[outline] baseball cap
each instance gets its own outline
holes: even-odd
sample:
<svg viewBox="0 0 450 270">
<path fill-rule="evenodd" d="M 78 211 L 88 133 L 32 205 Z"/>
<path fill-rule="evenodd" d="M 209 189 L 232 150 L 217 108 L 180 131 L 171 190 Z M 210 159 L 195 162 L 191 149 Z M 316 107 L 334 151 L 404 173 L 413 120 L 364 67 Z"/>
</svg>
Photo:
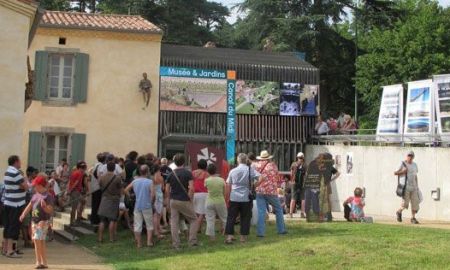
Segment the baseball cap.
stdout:
<svg viewBox="0 0 450 270">
<path fill-rule="evenodd" d="M 46 179 L 42 176 L 37 176 L 37 177 L 33 179 L 32 184 L 32 186 L 36 186 L 39 185 L 44 187 L 48 184 L 47 183 Z"/>
<path fill-rule="evenodd" d="M 297 155 L 297 158 L 304 157 L 304 154 L 301 152 L 300 151 Z"/>
<path fill-rule="evenodd" d="M 410 156 L 415 157 L 415 155 L 413 151 L 409 151 L 407 154 L 407 156 Z"/>
</svg>

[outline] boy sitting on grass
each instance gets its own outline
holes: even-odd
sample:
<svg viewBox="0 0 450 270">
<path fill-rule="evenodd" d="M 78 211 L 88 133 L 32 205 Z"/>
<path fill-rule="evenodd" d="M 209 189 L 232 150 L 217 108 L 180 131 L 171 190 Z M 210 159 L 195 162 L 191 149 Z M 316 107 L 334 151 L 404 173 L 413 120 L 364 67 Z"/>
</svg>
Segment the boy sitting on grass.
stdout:
<svg viewBox="0 0 450 270">
<path fill-rule="evenodd" d="M 357 222 L 363 221 L 365 216 L 363 208 L 364 208 L 365 204 L 363 197 L 362 199 L 363 191 L 361 188 L 357 187 L 354 191 L 354 196 L 349 197 L 343 204 L 344 208 L 344 215 L 348 222 L 349 221 L 359 221 Z"/>
<path fill-rule="evenodd" d="M 32 238 L 34 242 L 36 261 L 36 269 L 44 269 L 48 268 L 47 264 L 46 249 L 46 239 L 49 222 L 54 210 L 53 207 L 53 197 L 47 192 L 47 181 L 45 175 L 40 175 L 33 179 L 32 185 L 35 189 L 35 193 L 32 197 L 30 202 L 24 210 L 20 217 L 20 221 L 23 221 L 27 214 L 31 211 L 32 215 Z"/>
</svg>

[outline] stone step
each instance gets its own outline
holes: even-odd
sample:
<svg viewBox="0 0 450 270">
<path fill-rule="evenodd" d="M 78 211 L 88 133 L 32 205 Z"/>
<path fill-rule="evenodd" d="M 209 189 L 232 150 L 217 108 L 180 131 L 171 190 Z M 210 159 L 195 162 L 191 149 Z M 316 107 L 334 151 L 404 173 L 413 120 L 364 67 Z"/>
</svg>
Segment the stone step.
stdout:
<svg viewBox="0 0 450 270">
<path fill-rule="evenodd" d="M 82 220 L 84 221 L 82 221 L 78 224 L 80 228 L 81 227 L 82 227 L 88 230 L 95 232 L 97 232 L 98 228 L 98 225 L 93 225 L 88 221 Z"/>
<path fill-rule="evenodd" d="M 78 240 L 78 237 L 64 230 L 54 230 L 54 235 L 55 239 L 59 241 L 59 242 L 68 243 L 72 243 Z"/>
<path fill-rule="evenodd" d="M 91 230 L 89 230 L 80 226 L 73 226 L 65 225 L 64 227 L 65 231 L 69 233 L 78 237 L 81 237 L 89 235 L 95 235 L 95 232 Z"/>
<path fill-rule="evenodd" d="M 67 223 L 66 222 L 62 220 L 57 218 L 53 218 L 53 223 L 52 228 L 55 230 L 64 230 L 64 225 L 65 225 L 69 224 Z"/>
</svg>

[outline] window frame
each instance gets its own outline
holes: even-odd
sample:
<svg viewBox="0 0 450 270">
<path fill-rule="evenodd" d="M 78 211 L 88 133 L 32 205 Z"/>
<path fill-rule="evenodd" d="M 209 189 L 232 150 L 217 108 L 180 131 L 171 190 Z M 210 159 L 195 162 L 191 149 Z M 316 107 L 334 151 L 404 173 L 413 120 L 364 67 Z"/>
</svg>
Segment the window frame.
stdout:
<svg viewBox="0 0 450 270">
<path fill-rule="evenodd" d="M 75 53 L 59 52 L 49 52 L 48 71 L 47 83 L 46 96 L 48 101 L 53 102 L 51 101 L 62 102 L 67 103 L 68 102 L 72 103 L 74 99 L 74 85 L 76 64 L 76 60 Z M 70 80 L 70 98 L 63 98 L 64 90 L 64 79 L 68 76 L 64 76 L 64 70 L 66 66 L 65 63 L 65 56 L 71 56 L 72 60 Z M 58 74 L 57 79 L 58 77 L 58 89 L 57 87 L 58 97 L 51 97 L 52 82 L 52 78 L 57 76 L 52 76 L 53 58 L 54 56 L 58 56 L 59 60 L 58 68 L 59 68 Z"/>
<path fill-rule="evenodd" d="M 59 162 L 62 158 L 67 158 L 65 159 L 69 160 L 71 147 L 71 134 L 69 133 L 60 133 L 50 132 L 47 132 L 43 133 L 42 156 L 41 164 L 43 167 L 44 171 L 51 170 L 55 170 Z M 55 144 L 53 149 L 54 157 L 53 164 L 53 168 L 51 168 L 47 169 L 47 165 L 50 164 L 47 159 L 48 145 L 48 139 L 51 135 L 55 137 Z M 66 150 L 65 148 L 66 153 L 66 157 L 60 157 L 59 155 L 61 150 L 60 145 L 60 138 L 62 137 L 66 137 L 67 141 Z"/>
</svg>

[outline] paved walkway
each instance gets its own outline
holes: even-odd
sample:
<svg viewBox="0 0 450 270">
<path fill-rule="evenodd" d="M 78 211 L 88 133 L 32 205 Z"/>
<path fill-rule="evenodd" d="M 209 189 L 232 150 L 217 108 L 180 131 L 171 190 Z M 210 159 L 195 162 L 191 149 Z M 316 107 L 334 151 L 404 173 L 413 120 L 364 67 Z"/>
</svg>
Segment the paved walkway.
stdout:
<svg viewBox="0 0 450 270">
<path fill-rule="evenodd" d="M 102 264 L 101 259 L 92 253 L 74 244 L 64 244 L 55 240 L 47 244 L 49 269 L 64 270 L 113 270 L 112 266 Z M 35 263 L 34 249 L 23 249 L 24 254 L 22 259 L 11 259 L 0 255 L 0 270 L 17 270 L 34 269 Z M 0 241 L 2 237 L 2 229 L 0 229 Z"/>
<path fill-rule="evenodd" d="M 395 216 L 370 215 L 374 219 L 374 223 L 393 225 L 404 226 L 409 226 L 420 227 L 431 228 L 446 229 L 450 230 L 450 222 L 434 221 L 421 219 L 419 215 L 417 218 L 421 224 L 415 225 L 410 223 L 410 219 L 409 215 L 404 215 L 402 223 L 397 222 Z M 344 217 L 342 212 L 333 212 L 333 219 L 336 221 L 345 221 Z M 292 219 L 285 215 L 285 220 L 289 221 L 290 220 L 301 220 L 306 222 L 306 219 L 300 219 L 298 214 L 294 214 L 294 216 Z M 275 215 L 270 215 L 270 220 L 275 220 Z"/>
</svg>

